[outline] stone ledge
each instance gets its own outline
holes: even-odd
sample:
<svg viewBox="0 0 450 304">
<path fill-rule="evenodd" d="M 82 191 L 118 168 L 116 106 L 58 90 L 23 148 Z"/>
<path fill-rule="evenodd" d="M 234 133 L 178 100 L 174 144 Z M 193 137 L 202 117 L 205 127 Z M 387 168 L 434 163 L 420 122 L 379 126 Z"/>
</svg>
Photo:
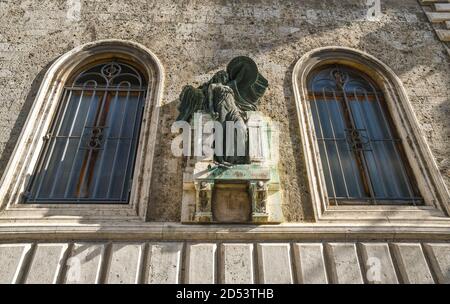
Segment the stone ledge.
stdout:
<svg viewBox="0 0 450 304">
<path fill-rule="evenodd" d="M 176 223 L 146 223 L 138 224 L 132 223 L 100 224 L 75 224 L 35 225 L 31 224 L 25 225 L 0 225 L 0 240 L 55 240 L 74 239 L 95 240 L 101 238 L 112 240 L 142 240 L 146 239 L 165 240 L 209 240 L 213 241 L 220 240 L 289 240 L 293 239 L 304 240 L 362 240 L 366 239 L 381 240 L 450 240 L 450 222 L 445 222 L 430 224 L 422 223 L 410 224 L 380 223 L 376 221 L 356 222 L 350 223 L 287 224 L 275 225 L 184 225 Z"/>
<path fill-rule="evenodd" d="M 450 12 L 450 3 L 436 3 L 434 6 L 435 10 L 438 12 Z"/>
<path fill-rule="evenodd" d="M 430 22 L 434 23 L 438 23 L 450 20 L 450 13 L 444 12 L 426 12 L 426 14 Z"/>
<path fill-rule="evenodd" d="M 413 243 L 402 243 L 400 244 L 393 244 L 393 249 L 394 255 L 398 263 L 399 271 L 405 283 L 412 284 L 429 284 L 434 282 L 430 269 L 428 267 L 426 259 L 423 250 L 422 252 L 421 244 Z"/>
<path fill-rule="evenodd" d="M 450 30 L 441 29 L 437 29 L 436 31 L 438 36 L 440 40 L 446 42 L 450 42 Z"/>
<path fill-rule="evenodd" d="M 449 0 L 420 0 L 420 3 L 424 5 L 430 5 L 438 3 L 449 2 L 450 2 Z"/>
<path fill-rule="evenodd" d="M 425 13 L 429 21 L 432 23 L 438 37 L 442 42 L 450 42 L 450 1 L 438 0 L 421 0 L 421 4 L 428 5 L 435 4 L 431 7 L 433 11 L 426 11 Z M 444 23 L 447 29 L 443 29 L 439 28 L 440 27 L 435 25 L 440 23 Z M 447 50 L 448 52 L 448 47 Z"/>
</svg>

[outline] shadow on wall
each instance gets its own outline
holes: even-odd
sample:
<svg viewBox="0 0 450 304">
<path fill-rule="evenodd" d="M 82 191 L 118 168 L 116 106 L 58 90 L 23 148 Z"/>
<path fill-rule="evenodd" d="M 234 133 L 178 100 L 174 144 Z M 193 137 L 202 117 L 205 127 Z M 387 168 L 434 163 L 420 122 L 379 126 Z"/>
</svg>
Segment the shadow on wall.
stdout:
<svg viewBox="0 0 450 304">
<path fill-rule="evenodd" d="M 179 221 L 181 217 L 181 207 L 183 183 L 183 169 L 186 164 L 186 157 L 174 157 L 171 153 L 171 148 L 172 140 L 179 134 L 172 134 L 171 130 L 171 126 L 178 115 L 177 107 L 179 103 L 177 99 L 162 105 L 160 109 L 160 120 L 158 123 L 158 133 L 153 164 L 150 199 L 151 205 L 148 209 L 147 220 L 163 222 L 168 221 Z"/>
<path fill-rule="evenodd" d="M 38 74 L 33 81 L 28 91 L 29 92 L 13 126 L 12 126 L 9 137 L 2 152 L 0 156 L 0 180 L 11 156 L 15 148 L 17 143 L 23 127 L 26 121 L 30 111 L 32 107 L 36 96 L 42 83 L 43 78 L 48 70 L 56 60 L 58 58 L 55 58 L 44 67 Z"/>
</svg>

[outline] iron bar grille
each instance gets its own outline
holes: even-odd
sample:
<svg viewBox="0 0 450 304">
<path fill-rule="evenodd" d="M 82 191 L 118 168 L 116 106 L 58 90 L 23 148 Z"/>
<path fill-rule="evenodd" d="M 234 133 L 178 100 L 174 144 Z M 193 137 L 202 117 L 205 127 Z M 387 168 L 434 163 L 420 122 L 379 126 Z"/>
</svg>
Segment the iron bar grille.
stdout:
<svg viewBox="0 0 450 304">
<path fill-rule="evenodd" d="M 146 89 L 143 76 L 135 69 L 124 63 L 113 61 L 92 67 L 79 74 L 70 85 L 66 86 L 56 115 L 49 132 L 45 137 L 45 145 L 40 157 L 38 167 L 32 177 L 29 189 L 26 194 L 26 203 L 124 203 L 128 202 L 145 97 Z"/>
<path fill-rule="evenodd" d="M 383 95 L 373 81 L 364 74 L 352 69 L 342 66 L 326 66 L 313 74 L 309 82 L 309 95 L 311 108 L 328 196 L 331 205 L 348 204 L 422 204 L 423 200 L 418 192 L 414 179 L 403 152 L 400 139 L 396 135 L 385 105 Z"/>
</svg>

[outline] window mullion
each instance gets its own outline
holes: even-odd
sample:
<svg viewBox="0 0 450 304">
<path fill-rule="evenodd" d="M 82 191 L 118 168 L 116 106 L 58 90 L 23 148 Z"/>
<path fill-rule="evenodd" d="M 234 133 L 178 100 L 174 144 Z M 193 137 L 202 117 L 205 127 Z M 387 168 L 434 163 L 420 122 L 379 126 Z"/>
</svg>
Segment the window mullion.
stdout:
<svg viewBox="0 0 450 304">
<path fill-rule="evenodd" d="M 24 202 L 35 203 L 126 203 L 130 197 L 125 191 L 131 179 L 130 175 L 134 168 L 142 113 L 142 96 L 145 96 L 146 86 L 142 80 L 142 74 L 131 66 L 124 63 L 113 61 L 95 65 L 71 78 L 70 83 L 65 84 L 57 106 L 50 122 L 43 146 L 37 161 L 38 165 L 30 179 L 31 180 L 23 196 Z M 109 167 L 108 174 L 104 172 Z"/>
<path fill-rule="evenodd" d="M 99 183 L 100 185 L 101 174 L 104 165 L 104 161 L 106 157 L 106 152 L 107 154 L 106 148 L 109 142 L 108 141 L 111 134 L 111 129 L 113 128 L 109 125 L 108 130 L 105 139 L 103 151 L 100 162 L 98 170 L 97 178 L 96 179 L 93 192 L 93 197 L 96 197 L 98 191 Z M 120 92 L 117 88 L 115 96 L 113 100 L 115 104 L 114 107 L 115 107 L 111 116 L 111 120 L 113 119 L 114 119 L 114 115 L 117 111 L 119 99 L 119 92 Z M 110 197 L 108 196 L 105 198 L 107 199 Z M 114 169 L 111 171 L 114 172 Z M 111 121 L 111 125 L 113 122 Z M 110 178 L 112 179 L 112 175 Z"/>
<path fill-rule="evenodd" d="M 368 187 L 366 184 L 365 178 L 361 172 L 362 166 L 361 161 L 356 152 L 352 148 L 347 138 L 345 138 L 346 145 L 349 150 L 349 155 L 352 157 L 351 162 L 351 166 L 354 179 L 357 183 L 357 186 L 360 197 L 365 197 L 368 192 Z M 353 128 L 350 122 L 349 124 L 349 117 L 348 119 L 349 114 L 346 105 L 342 105 L 342 101 L 336 99 L 342 107 L 341 113 L 343 121 L 345 127 Z M 355 168 L 355 164 L 353 161 L 353 159 L 356 163 L 357 168 Z M 359 184 L 360 179 L 363 185 Z M 356 174 L 357 171 L 360 174 Z M 363 188 L 365 189 L 361 189 L 361 185 Z M 364 190 L 364 196 L 362 195 Z"/>
<path fill-rule="evenodd" d="M 358 70 L 338 64 L 330 64 L 323 68 L 315 70 L 313 76 L 308 76 L 308 95 L 314 120 L 319 150 L 330 204 L 356 204 L 364 202 L 371 205 L 396 204 L 409 202 L 412 206 L 424 201 L 418 194 L 417 185 L 401 144 L 402 140 L 398 137 L 384 100 L 384 92 L 377 89 L 377 85 L 369 76 Z"/>
<path fill-rule="evenodd" d="M 369 136 L 369 140 L 368 142 L 374 159 L 375 165 L 378 171 L 379 179 L 380 177 L 382 187 L 385 194 L 385 197 L 388 197 L 388 191 L 386 187 L 385 182 L 382 175 L 383 170 L 378 160 L 378 158 L 375 154 L 375 152 L 374 148 L 372 144 L 372 139 L 370 135 L 368 127 L 366 122 L 366 118 L 367 120 L 369 119 L 363 104 L 359 104 L 358 107 L 361 114 L 363 124 L 366 131 L 368 138 Z M 354 89 L 354 95 L 357 102 L 361 102 L 357 96 L 356 98 L 356 93 Z M 365 100 L 368 102 L 367 94 L 365 94 Z M 362 153 L 365 158 L 366 158 L 365 154 L 363 153 Z M 370 174 L 370 172 L 367 173 Z M 367 158 L 366 161 L 367 163 Z"/>
<path fill-rule="evenodd" d="M 90 173 L 92 155 L 94 151 L 94 150 L 90 149 L 86 150 L 88 151 L 87 155 L 85 154 L 83 162 L 81 167 L 80 174 L 77 185 L 76 189 L 77 197 L 80 198 L 80 193 L 85 190 L 85 180 L 88 173 Z M 98 106 L 96 111 L 95 118 L 93 124 L 93 128 L 98 126 L 99 120 L 100 119 L 103 112 L 104 105 L 107 100 L 109 96 L 109 92 L 106 91 L 103 96 L 101 101 Z"/>
<path fill-rule="evenodd" d="M 97 96 L 97 92 L 98 91 L 94 90 L 90 92 L 92 92 L 92 96 L 89 102 L 88 108 L 86 114 L 83 125 L 80 131 L 80 136 L 73 160 L 71 167 L 71 169 L 68 176 L 68 180 L 65 189 L 64 193 L 64 198 L 67 198 L 69 194 L 70 188 L 70 186 L 73 180 L 73 175 L 77 159 L 78 153 L 80 153 L 81 149 L 81 143 L 82 145 L 84 131 L 86 128 L 91 108 L 92 108 L 94 103 L 95 97 Z M 80 97 L 80 102 L 81 104 L 82 100 Z M 104 95 L 101 98 L 103 99 Z"/>
<path fill-rule="evenodd" d="M 58 164 L 58 166 L 53 183 L 50 194 L 50 198 L 54 196 L 55 189 L 58 182 L 60 178 L 59 177 L 61 173 L 61 168 L 63 164 L 63 161 L 65 157 L 67 149 L 70 143 L 70 137 L 72 134 L 75 124 L 81 105 L 81 99 L 83 98 L 83 94 L 81 94 L 80 97 L 80 102 L 78 102 L 77 108 L 75 114 L 74 113 L 74 118 L 70 127 L 68 135 L 66 138 L 66 142 L 65 142 L 63 150 L 63 154 L 61 155 L 61 159 Z M 56 136 L 60 134 L 59 133 L 65 117 L 67 109 L 67 105 L 64 111 L 61 115 L 61 120 L 60 124 L 59 129 L 54 136 L 56 142 Z M 70 91 L 69 100 L 68 98 L 69 101 L 72 95 L 72 91 Z"/>
<path fill-rule="evenodd" d="M 59 111 L 62 111 L 64 107 L 63 113 L 58 113 L 56 117 L 57 117 L 55 123 L 51 128 L 50 137 L 47 143 L 46 142 L 47 147 L 45 150 L 45 158 L 44 162 L 43 167 L 39 167 L 40 175 L 38 186 L 34 196 L 36 198 L 39 196 L 44 180 L 48 173 L 48 166 L 50 162 L 53 155 L 54 148 L 57 140 L 56 136 L 60 132 L 62 125 L 64 121 L 64 117 L 63 115 L 66 111 L 69 105 L 72 92 L 70 92 L 69 97 L 66 102 L 65 105 L 60 107 Z M 67 90 L 65 90 L 62 100 L 63 103 L 67 95 Z"/>
<path fill-rule="evenodd" d="M 118 152 L 120 148 L 120 144 L 126 117 L 127 111 L 128 107 L 129 108 L 130 103 L 129 101 L 130 93 L 128 90 L 125 102 L 125 111 L 124 111 L 119 130 L 119 137 L 118 137 L 116 146 L 114 151 L 113 164 L 112 172 L 115 172 L 117 163 L 117 158 Z M 111 177 L 108 184 L 107 193 L 107 194 L 108 199 L 111 195 L 111 189 L 113 182 L 113 176 L 111 176 Z"/>
<path fill-rule="evenodd" d="M 320 118 L 319 109 L 318 109 L 316 96 L 314 93 L 313 98 L 314 99 L 313 103 L 315 107 L 318 122 L 320 134 L 323 139 L 322 141 L 324 152 L 326 157 L 326 161 L 328 169 L 329 174 L 329 178 L 331 182 L 332 189 L 334 201 L 337 207 L 338 203 L 336 197 L 337 197 L 331 169 L 329 162 L 329 159 L 326 145 L 322 127 L 322 122 Z"/>
<path fill-rule="evenodd" d="M 376 205 L 376 198 L 372 182 L 368 168 L 367 160 L 365 157 L 363 152 L 359 150 L 355 151 L 357 162 L 361 167 L 362 169 L 361 175 L 364 183 L 368 189 L 372 200 Z M 337 87 L 341 92 L 344 102 L 344 110 L 347 114 L 348 118 L 348 122 L 350 125 L 352 130 L 358 130 L 352 111 L 344 88 L 343 83 L 339 83 L 339 80 L 336 80 Z"/>
<path fill-rule="evenodd" d="M 328 101 L 326 98 L 325 93 L 322 94 L 325 102 L 325 107 L 326 107 L 329 120 L 333 138 L 334 146 L 335 146 L 338 159 L 339 166 L 342 176 L 345 188 L 345 190 L 347 198 L 349 198 L 349 193 L 346 178 L 345 173 L 343 169 L 338 145 L 333 123 L 328 103 Z M 337 102 L 336 95 L 334 95 L 335 97 L 336 102 Z M 323 93 L 326 90 L 324 89 L 323 89 Z"/>
<path fill-rule="evenodd" d="M 390 125 L 386 116 L 381 106 L 381 104 L 378 95 L 374 89 L 376 100 L 377 106 L 380 112 L 386 127 L 388 133 L 390 138 L 390 141 L 393 146 L 398 163 L 399 162 L 401 169 L 402 174 L 408 189 L 408 191 L 412 200 L 413 205 L 416 205 L 414 197 L 415 197 L 414 191 L 412 190 L 409 178 L 405 171 L 403 158 L 400 157 L 397 145 L 394 140 L 395 140 L 395 138 L 391 130 Z"/>
</svg>

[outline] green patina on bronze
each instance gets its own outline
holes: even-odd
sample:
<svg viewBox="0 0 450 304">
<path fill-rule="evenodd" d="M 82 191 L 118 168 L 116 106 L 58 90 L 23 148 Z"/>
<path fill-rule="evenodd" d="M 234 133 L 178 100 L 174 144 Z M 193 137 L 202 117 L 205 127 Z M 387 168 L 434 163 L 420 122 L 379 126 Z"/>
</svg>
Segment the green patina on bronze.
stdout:
<svg viewBox="0 0 450 304">
<path fill-rule="evenodd" d="M 249 165 L 236 165 L 231 168 L 216 167 L 212 167 L 209 172 L 205 176 L 200 178 L 206 180 L 214 180 L 227 181 L 225 180 L 234 181 L 239 181 L 262 180 L 267 181 L 271 180 L 271 169 L 268 167 L 263 167 L 259 165 L 251 164 Z"/>
<path fill-rule="evenodd" d="M 236 146 L 241 145 L 248 148 L 248 138 L 246 126 L 247 119 L 246 115 L 246 111 L 256 111 L 259 100 L 264 94 L 268 86 L 268 82 L 259 72 L 256 64 L 251 58 L 244 56 L 240 56 L 231 60 L 227 66 L 226 71 L 222 70 L 218 72 L 207 82 L 196 88 L 192 86 L 188 85 L 184 87 L 180 95 L 180 100 L 178 121 L 189 121 L 194 113 L 199 111 L 211 114 L 213 118 L 221 123 L 225 129 L 225 124 L 228 120 L 234 122 L 242 128 L 236 132 L 243 132 L 245 140 L 241 142 L 235 142 Z M 238 164 L 243 164 L 248 163 L 248 156 L 234 156 L 216 157 L 216 161 L 221 163 Z"/>
<path fill-rule="evenodd" d="M 190 85 L 184 87 L 180 96 L 180 104 L 178 108 L 180 113 L 177 119 L 178 121 L 182 120 L 187 121 L 190 119 L 194 112 L 202 110 L 214 114 L 208 102 L 209 93 L 212 84 L 225 86 L 231 89 L 236 107 L 242 112 L 249 111 L 253 111 L 257 110 L 257 105 L 259 100 L 264 94 L 268 86 L 268 82 L 259 72 L 256 64 L 251 58 L 244 56 L 239 56 L 230 61 L 227 66 L 226 71 L 222 70 L 218 72 L 207 82 L 196 88 Z M 213 97 L 213 99 L 218 99 L 218 97 Z"/>
</svg>

